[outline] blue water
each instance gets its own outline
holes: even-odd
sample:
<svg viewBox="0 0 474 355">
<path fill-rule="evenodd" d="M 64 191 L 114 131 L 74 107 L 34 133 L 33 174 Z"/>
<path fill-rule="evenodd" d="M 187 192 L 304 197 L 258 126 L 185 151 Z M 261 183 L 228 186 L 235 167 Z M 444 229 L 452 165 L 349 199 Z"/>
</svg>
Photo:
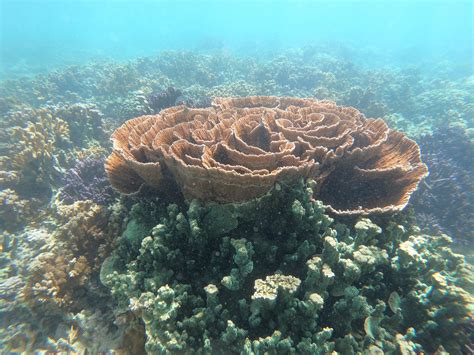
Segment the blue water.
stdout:
<svg viewBox="0 0 474 355">
<path fill-rule="evenodd" d="M 238 1 L 102 1 L 0 0 L 0 43 L 1 73 L 7 76 L 25 66 L 35 70 L 47 70 L 53 67 L 83 61 L 90 58 L 111 58 L 120 60 L 145 55 L 151 55 L 164 49 L 211 50 L 229 50 L 239 54 L 256 56 L 269 52 L 273 53 L 285 48 L 323 42 L 331 44 L 339 43 L 350 44 L 358 48 L 369 48 L 377 54 L 363 59 L 366 64 L 372 61 L 412 63 L 443 59 L 455 61 L 472 62 L 473 48 L 473 1 Z"/>
</svg>

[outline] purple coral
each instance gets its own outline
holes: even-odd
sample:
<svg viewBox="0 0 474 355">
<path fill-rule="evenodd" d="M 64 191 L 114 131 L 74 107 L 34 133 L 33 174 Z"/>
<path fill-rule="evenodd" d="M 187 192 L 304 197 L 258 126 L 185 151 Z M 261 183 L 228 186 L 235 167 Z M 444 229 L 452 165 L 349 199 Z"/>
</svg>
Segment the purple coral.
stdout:
<svg viewBox="0 0 474 355">
<path fill-rule="evenodd" d="M 156 113 L 157 113 L 163 109 L 170 107 L 175 105 L 177 100 L 183 93 L 179 90 L 169 86 L 166 90 L 158 93 L 153 93 L 148 96 L 148 100 L 150 108 Z"/>
<path fill-rule="evenodd" d="M 461 127 L 444 127 L 437 130 L 432 134 L 424 136 L 418 141 L 421 149 L 423 161 L 428 165 L 430 174 L 420 186 L 419 190 L 413 195 L 411 203 L 414 208 L 419 222 L 431 231 L 441 230 L 464 243 L 474 243 L 474 190 L 474 144 Z"/>
<path fill-rule="evenodd" d="M 67 171 L 63 179 L 64 186 L 62 187 L 60 195 L 61 200 L 67 204 L 71 204 L 79 200 L 91 200 L 98 204 L 106 205 L 112 201 L 117 196 L 109 182 L 104 169 L 105 157 L 88 157 L 77 162 L 75 166 Z"/>
</svg>

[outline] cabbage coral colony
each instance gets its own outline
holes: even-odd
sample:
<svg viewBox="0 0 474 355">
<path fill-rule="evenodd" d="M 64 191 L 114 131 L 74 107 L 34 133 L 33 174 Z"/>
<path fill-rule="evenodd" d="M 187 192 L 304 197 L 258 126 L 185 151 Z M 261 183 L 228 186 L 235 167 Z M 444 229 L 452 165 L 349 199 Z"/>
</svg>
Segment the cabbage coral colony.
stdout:
<svg viewBox="0 0 474 355">
<path fill-rule="evenodd" d="M 129 194 L 136 192 L 145 184 L 163 192 L 176 185 L 188 201 L 195 198 L 205 201 L 228 202 L 241 202 L 263 195 L 278 181 L 293 182 L 302 177 L 314 179 L 317 183 L 315 197 L 323 201 L 333 213 L 349 215 L 400 211 L 406 205 L 410 196 L 427 172 L 427 168 L 421 161 L 418 145 L 398 131 L 390 130 L 382 119 L 368 119 L 354 108 L 337 106 L 333 102 L 282 97 L 247 97 L 249 98 L 216 99 L 212 107 L 205 109 L 192 109 L 182 106 L 170 108 L 154 116 L 144 116 L 128 121 L 112 134 L 114 149 L 105 166 L 111 182 L 120 192 Z"/>
</svg>

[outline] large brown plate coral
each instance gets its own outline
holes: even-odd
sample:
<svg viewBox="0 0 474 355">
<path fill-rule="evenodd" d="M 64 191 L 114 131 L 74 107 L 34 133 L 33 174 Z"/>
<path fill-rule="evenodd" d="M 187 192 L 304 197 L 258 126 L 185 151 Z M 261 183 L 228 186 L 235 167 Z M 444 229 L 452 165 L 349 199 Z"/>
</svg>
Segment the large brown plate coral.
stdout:
<svg viewBox="0 0 474 355">
<path fill-rule="evenodd" d="M 216 98 L 208 109 L 194 109 L 178 106 L 163 110 L 157 115 L 139 117 L 126 122 L 112 134 L 113 150 L 106 163 L 106 169 L 112 185 L 123 194 L 136 193 L 144 184 L 163 192 L 178 188 L 185 198 L 224 203 L 246 201 L 268 192 L 277 181 L 290 183 L 302 177 L 317 181 L 316 198 L 322 200 L 334 214 L 366 214 L 398 211 L 404 207 L 420 181 L 427 173 L 427 168 L 421 161 L 418 145 L 401 133 L 389 128 L 383 120 L 367 118 L 355 108 L 337 106 L 334 102 L 284 97 L 267 97 L 257 96 L 242 98 Z"/>
</svg>

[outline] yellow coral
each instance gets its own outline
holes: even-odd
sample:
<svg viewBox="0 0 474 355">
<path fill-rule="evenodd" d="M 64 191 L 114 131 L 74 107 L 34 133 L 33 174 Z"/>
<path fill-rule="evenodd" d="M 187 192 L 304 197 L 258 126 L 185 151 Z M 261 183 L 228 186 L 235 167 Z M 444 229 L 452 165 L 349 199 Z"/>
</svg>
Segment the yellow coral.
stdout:
<svg viewBox="0 0 474 355">
<path fill-rule="evenodd" d="M 12 230 L 19 227 L 34 215 L 40 202 L 36 198 L 22 199 L 15 190 L 8 188 L 0 191 L 0 206 L 3 206 L 0 210 L 0 221 L 4 228 L 8 230 Z"/>
<path fill-rule="evenodd" d="M 54 157 L 59 157 L 63 155 L 61 151 L 64 146 L 70 144 L 69 135 L 69 129 L 67 123 L 61 119 L 53 117 L 50 113 L 43 109 L 37 110 L 37 122 L 28 121 L 26 127 L 13 127 L 11 134 L 11 143 L 16 145 L 12 148 L 16 151 L 11 160 L 11 166 L 17 170 L 22 170 L 28 164 L 34 160 L 39 159 L 45 159 L 50 160 Z"/>
<path fill-rule="evenodd" d="M 84 201 L 77 201 L 71 205 L 66 205 L 58 203 L 56 207 L 56 218 L 61 226 L 56 230 L 55 238 L 62 243 L 66 243 L 68 249 L 74 253 L 77 257 L 84 256 L 93 270 L 98 271 L 102 262 L 108 254 L 113 239 L 116 235 L 117 231 L 109 220 L 109 211 L 103 206 L 97 204 L 89 200 Z"/>
<path fill-rule="evenodd" d="M 54 303 L 61 307 L 68 306 L 72 306 L 76 300 L 76 293 L 79 288 L 86 285 L 91 270 L 88 264 L 87 259 L 83 257 L 75 258 L 68 254 L 61 254 L 54 252 L 47 252 L 39 255 L 32 263 L 29 268 L 30 277 L 22 292 L 22 297 L 28 302 Z"/>
</svg>

